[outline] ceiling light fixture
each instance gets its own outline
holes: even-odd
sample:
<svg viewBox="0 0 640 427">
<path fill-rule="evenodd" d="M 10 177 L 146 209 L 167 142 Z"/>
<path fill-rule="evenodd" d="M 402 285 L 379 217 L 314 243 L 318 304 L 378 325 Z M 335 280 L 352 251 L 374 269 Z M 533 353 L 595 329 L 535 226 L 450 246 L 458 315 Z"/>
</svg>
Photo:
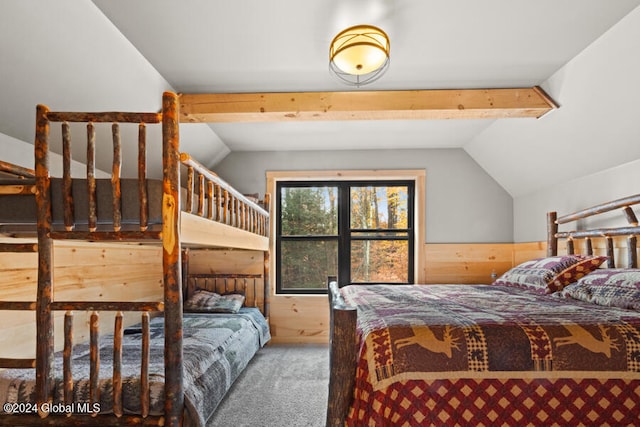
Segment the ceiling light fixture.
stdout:
<svg viewBox="0 0 640 427">
<path fill-rule="evenodd" d="M 345 29 L 335 36 L 330 45 L 329 68 L 341 81 L 350 85 L 359 86 L 370 83 L 380 78 L 388 68 L 390 60 L 389 55 L 390 47 L 389 38 L 383 30 L 371 25 L 359 25 Z"/>
</svg>

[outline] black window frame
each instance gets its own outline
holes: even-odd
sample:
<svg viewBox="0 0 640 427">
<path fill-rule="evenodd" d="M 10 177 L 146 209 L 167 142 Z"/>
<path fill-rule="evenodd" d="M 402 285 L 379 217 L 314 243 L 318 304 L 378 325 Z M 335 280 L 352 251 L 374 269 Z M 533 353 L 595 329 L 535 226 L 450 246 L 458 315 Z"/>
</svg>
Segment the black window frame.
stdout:
<svg viewBox="0 0 640 427">
<path fill-rule="evenodd" d="M 415 214 L 416 196 L 415 192 L 416 182 L 411 179 L 356 179 L 354 180 L 316 180 L 310 181 L 284 180 L 276 182 L 275 212 L 276 216 L 275 244 L 276 294 L 326 294 L 326 288 L 283 288 L 281 272 L 282 258 L 282 241 L 305 240 L 309 241 L 314 240 L 338 240 L 338 271 L 334 273 L 341 284 L 352 283 L 351 276 L 351 245 L 352 241 L 377 240 L 407 240 L 408 249 L 407 282 L 355 282 L 359 284 L 388 283 L 393 284 L 405 284 L 414 283 L 415 257 L 415 233 L 416 229 Z M 282 207 L 281 203 L 282 189 L 289 187 L 297 188 L 312 187 L 336 187 L 338 192 L 338 235 L 290 236 L 283 236 L 281 227 Z M 408 225 L 406 229 L 352 229 L 350 220 L 351 208 L 351 199 L 350 188 L 355 187 L 368 187 L 382 187 L 406 186 L 408 199 L 407 206 L 407 221 Z M 352 233 L 377 233 L 377 236 L 352 236 Z M 406 236 L 393 236 L 385 237 L 384 234 L 406 233 Z"/>
</svg>

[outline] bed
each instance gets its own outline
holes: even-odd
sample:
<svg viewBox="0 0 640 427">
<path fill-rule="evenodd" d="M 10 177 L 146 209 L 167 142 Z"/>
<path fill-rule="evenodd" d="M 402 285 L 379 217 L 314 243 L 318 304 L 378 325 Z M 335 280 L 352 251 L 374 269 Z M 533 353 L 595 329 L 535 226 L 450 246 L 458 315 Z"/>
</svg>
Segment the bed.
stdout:
<svg viewBox="0 0 640 427">
<path fill-rule="evenodd" d="M 37 301 L 0 301 L 0 310 L 35 310 L 37 340 L 35 359 L 0 358 L 4 378 L 15 375 L 13 386 L 0 391 L 12 405 L 0 413 L 0 425 L 202 425 L 235 378 L 255 352 L 269 340 L 268 319 L 268 197 L 260 204 L 240 193 L 188 155 L 179 151 L 178 95 L 166 91 L 160 113 L 107 112 L 103 113 L 55 112 L 40 104 L 36 112 L 35 168 L 31 170 L 0 162 L 0 195 L 3 205 L 13 207 L 0 213 L 0 233 L 17 239 L 15 244 L 5 239 L 0 246 L 2 252 L 38 252 Z M 54 240 L 80 240 L 106 245 L 117 242 L 161 247 L 163 297 L 156 301 L 119 301 L 117 295 L 90 301 L 56 301 L 53 268 Z M 263 251 L 265 271 L 258 277 L 243 275 L 188 274 L 188 251 L 193 248 L 233 248 Z M 136 125 L 137 178 L 121 178 L 122 155 L 128 142 L 121 140 L 121 127 Z M 86 173 L 72 176 L 72 127 L 86 128 Z M 147 177 L 147 129 L 157 128 L 162 144 L 149 144 L 150 150 L 162 149 L 162 179 L 152 180 Z M 113 159 L 108 178 L 100 178 L 96 166 L 96 152 L 102 143 L 99 126 L 109 126 Z M 73 312 L 91 312 L 89 342 L 73 342 Z M 61 156 L 60 178 L 51 178 L 50 157 L 51 135 L 60 138 Z M 64 311 L 64 349 L 55 352 L 53 312 Z M 116 313 L 112 334 L 100 334 L 99 312 Z M 139 324 L 126 327 L 123 317 L 138 312 Z M 212 306 L 217 312 L 221 307 L 232 314 L 210 313 Z M 33 243 L 24 241 L 34 237 Z"/>
<path fill-rule="evenodd" d="M 339 285 L 330 277 L 331 364 L 327 426 L 395 425 L 418 426 L 434 425 L 640 425 L 640 272 L 636 264 L 635 234 L 640 232 L 631 206 L 640 202 L 640 194 L 559 217 L 554 212 L 548 215 L 548 257 L 527 261 L 514 267 L 490 285 Z M 622 226 L 584 230 L 559 231 L 558 226 L 618 209 L 623 210 L 628 223 Z M 615 268 L 615 239 L 628 235 L 626 268 Z M 595 236 L 606 240 L 605 254 L 595 254 L 591 241 Z M 567 255 L 557 255 L 558 239 L 566 239 Z M 579 245 L 584 253 L 574 253 Z"/>
<path fill-rule="evenodd" d="M 85 421 L 95 413 L 99 415 L 95 422 L 102 425 L 106 416 L 120 417 L 141 415 L 145 419 L 161 419 L 164 413 L 164 317 L 160 315 L 153 318 L 146 316 L 143 322 L 122 329 L 119 348 L 122 354 L 118 377 L 122 395 L 114 394 L 114 377 L 113 334 L 100 336 L 96 343 L 97 383 L 91 383 L 92 357 L 91 342 L 73 345 L 69 363 L 72 368 L 70 395 L 65 395 L 64 354 L 58 351 L 54 358 L 54 380 L 49 419 L 64 422 L 67 414 L 85 415 L 74 421 L 84 425 L 94 420 Z M 261 311 L 251 303 L 234 310 L 226 310 L 228 304 L 213 305 L 197 296 L 201 293 L 212 294 L 215 290 L 205 290 L 204 282 L 224 282 L 229 296 L 247 295 L 246 284 L 256 282 L 254 277 L 200 274 L 196 278 L 203 283 L 198 286 L 189 285 L 191 294 L 186 295 L 182 326 L 185 412 L 182 425 L 204 426 L 234 382 L 258 350 L 270 340 L 269 327 Z M 20 424 L 31 425 L 39 421 L 35 392 L 35 378 L 30 368 L 0 372 L 0 400 L 7 405 L 2 412 L 16 414 L 11 418 L 6 417 L 9 424 L 15 426 Z M 148 348 L 148 364 L 146 368 L 147 385 L 142 384 L 140 373 L 144 335 L 149 339 L 144 345 Z M 148 400 L 143 403 L 141 391 L 148 388 Z M 122 323 L 122 313 L 115 318 Z M 194 280 L 190 274 L 189 283 Z"/>
</svg>

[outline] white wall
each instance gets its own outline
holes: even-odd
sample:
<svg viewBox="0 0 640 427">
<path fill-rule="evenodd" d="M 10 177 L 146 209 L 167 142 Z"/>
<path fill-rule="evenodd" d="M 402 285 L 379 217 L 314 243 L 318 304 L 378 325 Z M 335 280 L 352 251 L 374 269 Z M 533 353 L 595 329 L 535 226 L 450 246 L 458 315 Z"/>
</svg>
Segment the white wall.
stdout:
<svg viewBox="0 0 640 427">
<path fill-rule="evenodd" d="M 464 147 L 466 151 L 516 199 L 553 186 L 557 183 L 572 180 L 640 158 L 640 109 L 638 105 L 640 94 L 640 7 L 634 10 L 544 82 L 540 82 L 543 88 L 560 104 L 560 108 L 537 120 L 515 119 L 496 121 Z"/>
<path fill-rule="evenodd" d="M 157 111 L 161 108 L 163 90 L 173 90 L 171 86 L 133 45 L 122 34 L 93 3 L 88 1 L 68 0 L 47 1 L 41 0 L 3 1 L 0 11 L 0 91 L 5 102 L 0 102 L 0 132 L 21 141 L 32 143 L 34 135 L 36 104 L 44 104 L 56 111 Z M 181 148 L 208 166 L 230 151 L 207 124 L 186 124 L 181 126 Z M 160 128 L 150 126 L 148 131 L 149 175 L 156 178 L 162 176 Z M 137 158 L 137 135 L 133 135 L 133 143 L 127 143 L 123 133 L 123 176 L 137 176 L 137 161 L 125 161 Z M 96 165 L 104 170 L 111 170 L 110 157 L 97 154 Z M 73 144 L 74 158 L 80 159 L 86 156 L 81 145 L 85 144 L 86 136 L 81 143 Z M 33 154 L 29 153 L 27 157 L 14 159 L 14 163 L 33 162 Z M 53 140 L 52 149 L 57 149 Z M 106 143 L 110 146 L 110 137 Z M 99 151 L 101 143 L 97 141 Z"/>
<path fill-rule="evenodd" d="M 595 173 L 581 178 L 558 184 L 531 194 L 527 196 L 514 199 L 514 241 L 519 242 L 546 240 L 546 212 L 554 210 L 560 215 L 567 214 L 578 210 L 609 201 L 640 193 L 640 160 L 635 160 L 626 164 Z M 585 220 L 580 226 L 597 224 L 601 226 L 623 225 L 625 222 L 621 212 L 604 215 L 602 219 Z M 617 215 L 615 219 L 608 217 Z M 636 214 L 640 215 L 636 207 Z"/>
<path fill-rule="evenodd" d="M 19 140 L 4 134 L 0 132 L 0 153 L 2 153 L 2 160 L 25 168 L 34 169 L 34 145 Z M 50 168 L 52 176 L 62 176 L 62 156 L 52 153 L 50 155 Z M 86 177 L 86 166 L 81 163 L 76 161 L 72 161 L 71 168 L 72 176 L 82 177 Z M 108 177 L 109 175 L 99 170 L 96 170 L 96 177 Z"/>
<path fill-rule="evenodd" d="M 458 242 L 513 242 L 512 197 L 501 187 L 461 149 L 426 149 L 419 150 L 314 151 L 264 152 L 232 152 L 215 168 L 215 172 L 244 193 L 264 193 L 266 186 L 265 171 L 322 170 L 426 169 L 426 241 L 430 243 Z"/>
<path fill-rule="evenodd" d="M 561 108 L 548 116 L 554 123 L 547 126 L 554 134 L 536 133 L 526 150 L 541 150 L 543 161 L 536 162 L 534 170 L 523 167 L 523 172 L 545 184 L 533 191 L 514 195 L 514 238 L 516 242 L 544 240 L 546 235 L 545 212 L 555 209 L 560 215 L 640 192 L 640 110 L 637 101 L 640 97 L 640 24 L 640 8 L 637 8 L 545 82 L 545 87 L 561 103 Z M 553 174 L 564 178 L 551 183 L 545 174 L 550 168 L 560 171 Z M 582 168 L 589 173 L 577 176 L 572 172 Z M 526 164 L 528 151 L 522 151 L 520 160 Z"/>
</svg>

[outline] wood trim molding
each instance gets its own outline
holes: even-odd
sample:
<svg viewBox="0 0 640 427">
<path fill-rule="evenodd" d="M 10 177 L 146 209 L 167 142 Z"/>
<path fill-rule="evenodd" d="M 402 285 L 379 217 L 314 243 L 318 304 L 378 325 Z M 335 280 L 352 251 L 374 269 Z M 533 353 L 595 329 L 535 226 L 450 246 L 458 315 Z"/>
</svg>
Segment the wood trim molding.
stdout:
<svg viewBox="0 0 640 427">
<path fill-rule="evenodd" d="M 180 94 L 180 122 L 265 122 L 355 120 L 461 119 L 483 119 L 527 117 L 538 118 L 559 106 L 538 86 L 519 88 L 376 91 L 252 93 Z"/>
<path fill-rule="evenodd" d="M 422 169 L 399 169 L 395 170 L 343 170 L 309 171 L 266 171 L 267 192 L 275 202 L 276 182 L 284 180 L 316 180 L 320 181 L 343 180 L 367 180 L 371 179 L 384 180 L 396 179 L 401 180 L 415 180 L 415 203 L 414 210 L 415 214 L 414 265 L 414 281 L 419 284 L 425 280 L 425 255 L 426 199 L 426 171 Z M 275 236 L 275 214 L 273 210 L 276 203 L 272 203 L 270 215 L 271 236 Z M 271 259 L 271 283 L 275 283 L 275 255 Z M 270 242 L 271 253 L 275 253 L 275 239 L 271 237 Z M 272 287 L 272 293 L 275 297 L 275 287 Z"/>
</svg>

